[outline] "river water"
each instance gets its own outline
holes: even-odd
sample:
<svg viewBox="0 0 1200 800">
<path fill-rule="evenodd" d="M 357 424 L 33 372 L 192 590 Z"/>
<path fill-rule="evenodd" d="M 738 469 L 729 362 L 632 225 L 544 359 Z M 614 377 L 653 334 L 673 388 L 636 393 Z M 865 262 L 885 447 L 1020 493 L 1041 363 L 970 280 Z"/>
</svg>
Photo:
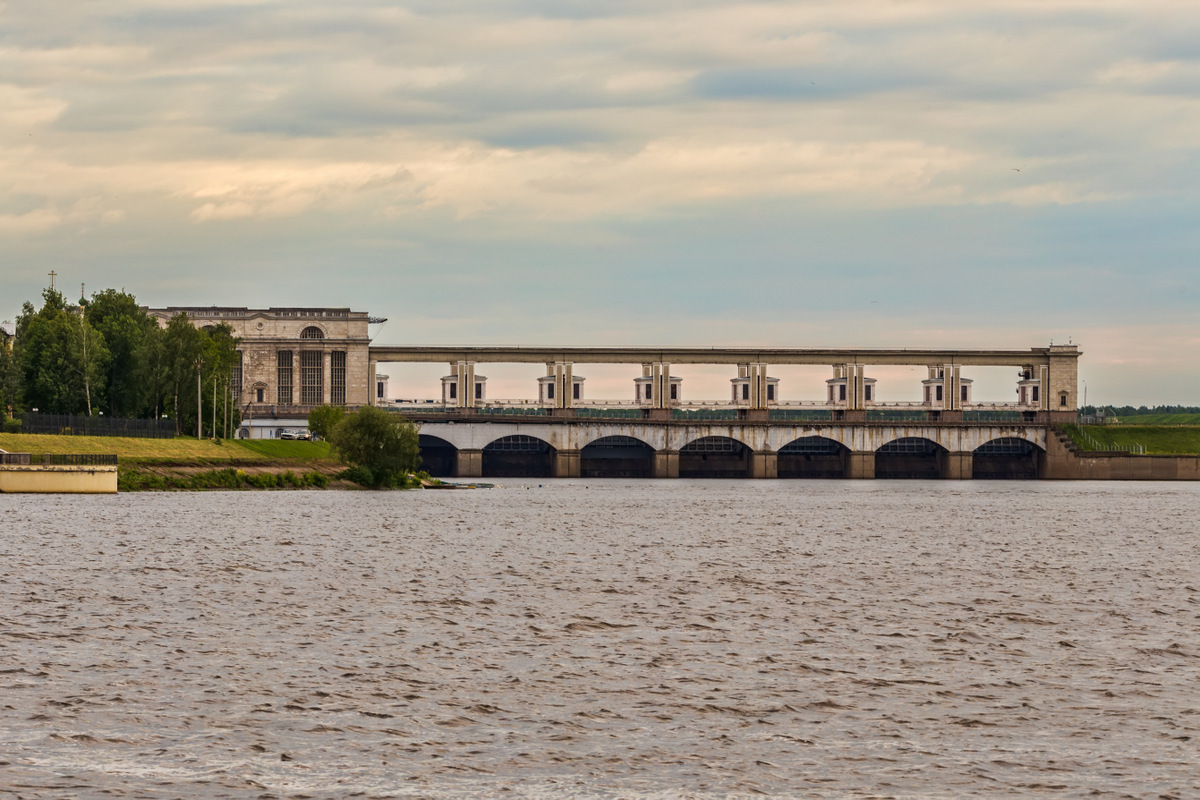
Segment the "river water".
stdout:
<svg viewBox="0 0 1200 800">
<path fill-rule="evenodd" d="M 0 791 L 23 797 L 720 797 L 760 795 L 818 797 L 1200 797 L 1200 556 L 1200 485 L 1151 483 L 736 481 L 566 481 L 512 482 L 493 490 L 446 492 L 217 492 L 74 497 L 0 495 Z"/>
</svg>

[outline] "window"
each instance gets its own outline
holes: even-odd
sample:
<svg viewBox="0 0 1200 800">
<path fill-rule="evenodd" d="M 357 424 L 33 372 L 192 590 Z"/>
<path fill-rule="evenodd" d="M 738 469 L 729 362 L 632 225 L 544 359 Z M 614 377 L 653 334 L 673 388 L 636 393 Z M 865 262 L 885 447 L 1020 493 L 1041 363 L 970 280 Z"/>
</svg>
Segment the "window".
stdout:
<svg viewBox="0 0 1200 800">
<path fill-rule="evenodd" d="M 457 399 L 457 382 L 453 382 L 449 384 L 449 393 L 448 395 L 449 399 Z"/>
<path fill-rule="evenodd" d="M 1068 403 L 1068 398 L 1066 393 L 1060 395 L 1060 407 L 1066 407 Z"/>
<path fill-rule="evenodd" d="M 648 382 L 645 387 L 645 397 L 647 400 L 652 399 L 652 387 Z"/>
<path fill-rule="evenodd" d="M 573 399 L 577 400 L 580 399 L 581 393 L 581 384 L 575 383 L 573 386 Z"/>
<path fill-rule="evenodd" d="M 325 337 L 323 331 L 319 328 L 315 326 L 310 326 L 302 329 L 300 336 L 301 339 L 324 339 Z"/>
<path fill-rule="evenodd" d="M 968 387 L 964 385 L 960 387 L 961 393 L 961 401 L 966 402 L 968 399 Z"/>
<path fill-rule="evenodd" d="M 552 382 L 547 382 L 547 399 L 555 399 L 555 384 Z"/>
<path fill-rule="evenodd" d="M 231 368 L 230 375 L 230 392 L 235 403 L 240 403 L 242 390 L 243 372 L 243 355 L 242 351 L 237 351 L 237 363 Z"/>
<path fill-rule="evenodd" d="M 872 400 L 872 394 L 873 386 L 867 383 L 864 387 L 864 398 L 867 402 Z"/>
<path fill-rule="evenodd" d="M 292 351 L 278 351 L 277 356 L 277 404 L 291 405 L 293 401 L 293 356 Z"/>
<path fill-rule="evenodd" d="M 383 381 L 377 381 L 376 394 L 377 399 L 384 399 L 384 389 L 385 385 Z"/>
<path fill-rule="evenodd" d="M 264 399 L 265 389 L 260 387 L 256 389 L 256 403 L 264 403 Z"/>
<path fill-rule="evenodd" d="M 300 401 L 301 405 L 311 406 L 320 405 L 323 401 L 323 369 L 322 358 L 323 354 L 319 351 L 300 351 Z"/>
<path fill-rule="evenodd" d="M 930 387 L 926 386 L 925 389 L 925 403 L 927 404 L 931 403 L 931 392 Z"/>
<path fill-rule="evenodd" d="M 1039 388 L 1037 385 L 1032 387 L 1031 401 L 1035 403 L 1039 401 Z"/>
<path fill-rule="evenodd" d="M 772 385 L 768 385 L 767 390 L 768 401 L 770 402 L 775 400 L 775 389 L 776 387 Z"/>
<path fill-rule="evenodd" d="M 844 402 L 847 398 L 847 387 L 844 383 L 839 386 L 839 400 Z"/>
<path fill-rule="evenodd" d="M 345 405 L 346 399 L 346 351 L 333 351 L 331 355 L 330 402 L 334 405 Z"/>
<path fill-rule="evenodd" d="M 936 395 L 936 401 L 943 401 L 943 386 L 939 385 L 935 387 Z"/>
<path fill-rule="evenodd" d="M 678 400 L 678 385 L 671 385 L 670 390 L 670 400 Z"/>
<path fill-rule="evenodd" d="M 749 384 L 742 384 L 742 400 L 749 400 Z"/>
<path fill-rule="evenodd" d="M 483 393 L 483 382 L 475 382 L 475 391 L 474 395 L 475 399 L 482 399 Z"/>
</svg>

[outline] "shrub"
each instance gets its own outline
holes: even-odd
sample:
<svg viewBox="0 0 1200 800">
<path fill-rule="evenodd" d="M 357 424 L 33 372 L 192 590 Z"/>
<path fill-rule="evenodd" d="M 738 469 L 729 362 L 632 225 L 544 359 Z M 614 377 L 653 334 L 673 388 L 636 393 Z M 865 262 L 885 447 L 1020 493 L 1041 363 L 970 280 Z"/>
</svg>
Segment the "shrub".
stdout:
<svg viewBox="0 0 1200 800">
<path fill-rule="evenodd" d="M 232 468 L 227 468 L 195 474 L 189 482 L 188 488 L 197 489 L 213 489 L 217 488 L 232 489 L 242 488 L 242 479 L 238 476 L 238 471 Z"/>
<path fill-rule="evenodd" d="M 275 475 L 267 473 L 254 475 L 246 475 L 245 480 L 248 484 L 254 487 L 263 489 L 274 488 L 278 487 L 278 481 Z"/>
<path fill-rule="evenodd" d="M 153 490 L 160 491 L 166 490 L 173 487 L 163 477 L 149 473 L 145 473 L 135 469 L 119 470 L 118 477 L 118 491 L 122 492 L 143 491 Z"/>
<path fill-rule="evenodd" d="M 338 474 L 338 478 L 344 480 L 363 486 L 370 487 L 375 486 L 375 480 L 374 476 L 370 470 L 362 466 L 356 465 L 347 468 Z"/>
<path fill-rule="evenodd" d="M 369 405 L 346 417 L 333 428 L 328 438 L 341 458 L 353 467 L 361 467 L 364 471 L 355 474 L 360 478 L 370 475 L 370 482 L 354 481 L 373 488 L 392 488 L 405 485 L 408 473 L 416 469 L 420 460 L 417 428 L 412 422 Z"/>
<path fill-rule="evenodd" d="M 328 486 L 329 480 L 327 476 L 320 472 L 316 471 L 310 471 L 304 475 L 304 481 L 307 486 L 324 489 Z"/>
</svg>

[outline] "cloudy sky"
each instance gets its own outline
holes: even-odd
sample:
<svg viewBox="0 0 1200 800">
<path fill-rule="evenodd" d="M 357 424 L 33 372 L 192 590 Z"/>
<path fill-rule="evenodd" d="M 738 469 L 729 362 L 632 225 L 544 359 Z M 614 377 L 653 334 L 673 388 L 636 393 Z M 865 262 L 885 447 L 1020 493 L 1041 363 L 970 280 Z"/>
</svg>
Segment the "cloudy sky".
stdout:
<svg viewBox="0 0 1200 800">
<path fill-rule="evenodd" d="M 379 339 L 390 343 L 747 344 L 790 346 L 1034 346 L 1080 342 L 1090 400 L 1115 403 L 1200 402 L 1200 7 L 1192 0 L 845 0 L 754 3 L 719 0 L 325 0 L 0 0 L 0 319 L 11 318 L 46 285 L 52 268 L 69 292 L 123 286 L 149 305 L 344 305 L 390 318 Z"/>
</svg>

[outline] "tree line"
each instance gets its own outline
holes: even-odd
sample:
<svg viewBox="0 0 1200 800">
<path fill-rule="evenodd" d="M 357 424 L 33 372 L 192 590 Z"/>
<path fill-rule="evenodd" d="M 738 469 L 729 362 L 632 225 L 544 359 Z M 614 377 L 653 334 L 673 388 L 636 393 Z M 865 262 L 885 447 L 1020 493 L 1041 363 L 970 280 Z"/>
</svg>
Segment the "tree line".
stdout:
<svg viewBox="0 0 1200 800">
<path fill-rule="evenodd" d="M 1130 405 L 1120 406 L 1105 405 L 1107 406 L 1086 405 L 1080 409 L 1080 413 L 1087 415 L 1093 415 L 1100 411 L 1109 412 L 1119 417 L 1124 416 L 1132 416 L 1156 414 L 1200 414 L 1200 406 L 1170 405 L 1158 405 L 1150 407 L 1144 405 L 1136 407 Z"/>
<path fill-rule="evenodd" d="M 240 366 L 239 339 L 227 323 L 197 329 L 184 312 L 174 316 L 164 328 L 138 304 L 133 294 L 107 289 L 72 304 L 58 290 L 45 289 L 41 309 L 24 302 L 12 342 L 0 348 L 0 406 L 6 421 L 32 409 L 43 413 L 101 415 L 144 419 L 173 418 L 177 434 L 200 432 L 202 436 L 229 437 L 241 421 L 234 387 L 235 367 Z"/>
</svg>

